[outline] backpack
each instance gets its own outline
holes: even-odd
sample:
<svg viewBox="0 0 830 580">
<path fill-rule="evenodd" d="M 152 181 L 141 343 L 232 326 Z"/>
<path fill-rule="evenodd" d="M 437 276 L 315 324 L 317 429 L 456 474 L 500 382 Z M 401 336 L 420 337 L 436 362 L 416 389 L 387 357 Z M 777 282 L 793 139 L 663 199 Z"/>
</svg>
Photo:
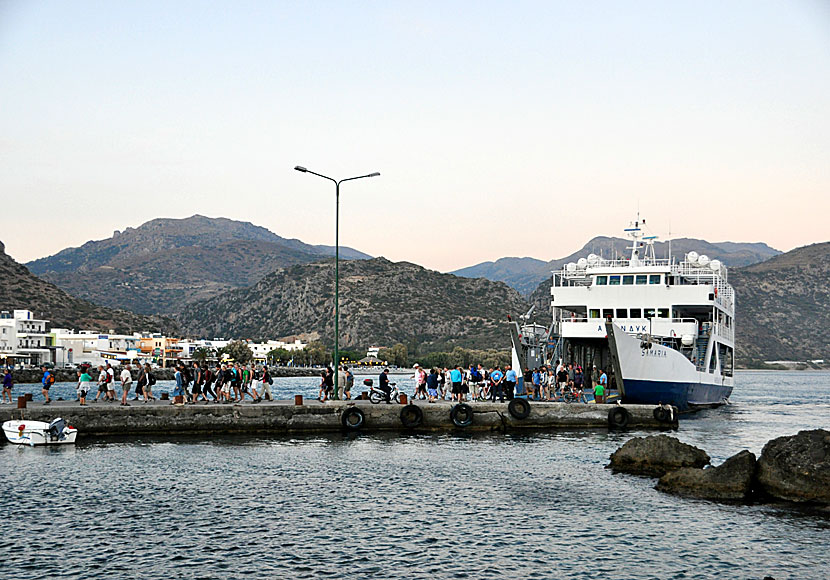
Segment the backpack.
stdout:
<svg viewBox="0 0 830 580">
<path fill-rule="evenodd" d="M 350 389 L 354 384 L 354 377 L 352 373 L 351 372 L 347 372 L 346 381 L 346 385 L 347 389 Z"/>
<path fill-rule="evenodd" d="M 50 386 L 55 384 L 55 375 L 51 373 L 49 375 L 48 382 Z"/>
<path fill-rule="evenodd" d="M 471 380 L 474 382 L 481 382 L 483 378 L 481 374 L 478 370 L 479 369 L 471 369 L 470 374 Z"/>
<path fill-rule="evenodd" d="M 150 387 L 156 384 L 156 380 L 153 374 L 151 373 L 147 373 L 147 383 Z"/>
</svg>

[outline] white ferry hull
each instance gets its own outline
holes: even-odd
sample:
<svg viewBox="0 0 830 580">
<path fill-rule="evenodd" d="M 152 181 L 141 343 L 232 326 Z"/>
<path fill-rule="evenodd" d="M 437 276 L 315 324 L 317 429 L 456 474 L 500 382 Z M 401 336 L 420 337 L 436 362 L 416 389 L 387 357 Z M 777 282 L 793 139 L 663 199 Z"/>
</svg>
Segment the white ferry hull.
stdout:
<svg viewBox="0 0 830 580">
<path fill-rule="evenodd" d="M 684 411 L 699 407 L 714 406 L 725 404 L 733 389 L 733 379 L 718 372 L 712 373 L 700 371 L 684 356 L 675 350 L 655 343 L 645 344 L 639 339 L 626 333 L 615 323 L 608 326 L 608 338 L 617 378 L 624 402 L 635 404 L 671 404 Z"/>
</svg>

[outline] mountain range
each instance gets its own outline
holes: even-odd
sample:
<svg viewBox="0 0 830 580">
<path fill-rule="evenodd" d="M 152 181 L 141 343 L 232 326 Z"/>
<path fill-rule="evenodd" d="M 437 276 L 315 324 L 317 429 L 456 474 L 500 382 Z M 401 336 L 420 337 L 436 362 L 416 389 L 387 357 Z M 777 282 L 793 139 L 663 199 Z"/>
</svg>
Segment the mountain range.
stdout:
<svg viewBox="0 0 830 580">
<path fill-rule="evenodd" d="M 340 327 L 341 345 L 348 346 L 390 345 L 400 342 L 410 345 L 410 353 L 426 352 L 458 346 L 477 348 L 509 348 L 510 343 L 505 324 L 507 314 L 525 312 L 527 303 L 516 290 L 503 283 L 482 279 L 469 279 L 441 273 L 406 262 L 393 263 L 383 258 L 345 262 L 340 264 Z M 289 266 L 273 272 L 252 287 L 233 290 L 209 299 L 193 303 L 177 317 L 184 329 L 195 335 L 261 338 L 286 335 L 302 331 L 319 331 L 322 336 L 333 337 L 334 290 L 334 260 L 319 263 Z"/>
<path fill-rule="evenodd" d="M 169 318 L 154 316 L 144 316 L 120 309 L 114 309 L 98 306 L 87 301 L 70 295 L 54 285 L 33 275 L 26 267 L 16 262 L 5 253 L 5 245 L 0 241 L 0 307 L 4 310 L 24 309 L 32 311 L 36 317 L 49 320 L 51 328 L 67 328 L 122 332 L 145 331 L 178 332 L 178 325 Z"/>
<path fill-rule="evenodd" d="M 158 219 L 100 241 L 91 242 L 28 264 L 42 280 L 4 254 L 0 258 L 0 308 L 27 308 L 52 321 L 52 325 L 105 330 L 172 329 L 178 322 L 181 332 L 192 336 L 270 338 L 306 332 L 333 337 L 333 265 L 330 248 L 288 240 L 250 223 L 195 216 L 182 220 Z M 570 256 L 548 262 L 528 258 L 507 258 L 465 269 L 466 276 L 439 273 L 407 262 L 395 263 L 346 248 L 342 253 L 353 260 L 341 262 L 341 341 L 344 346 L 390 345 L 402 341 L 415 353 L 458 346 L 488 348 L 509 346 L 503 322 L 507 314 L 522 314 L 534 303 L 541 322 L 549 311 L 549 270 L 592 253 L 623 254 L 626 243 L 623 239 L 598 237 Z M 738 364 L 754 366 L 771 359 L 804 360 L 830 357 L 830 342 L 822 331 L 830 325 L 830 242 L 806 246 L 783 254 L 761 242 L 750 244 L 683 239 L 671 241 L 674 256 L 694 250 L 730 264 L 729 276 L 737 295 Z M 154 315 L 173 314 L 176 323 L 167 318 L 136 315 L 126 309 Z M 657 245 L 657 255 L 665 254 L 666 246 Z M 523 275 L 522 295 L 516 288 Z M 535 279 L 535 290 L 526 290 Z"/>
<path fill-rule="evenodd" d="M 566 264 L 593 253 L 607 257 L 620 256 L 628 256 L 630 252 L 627 248 L 631 242 L 621 238 L 600 236 L 592 239 L 576 252 L 568 256 L 547 261 L 526 257 L 522 258 L 508 257 L 478 264 L 450 272 L 458 276 L 474 278 L 481 277 L 496 281 L 502 281 L 515 288 L 521 293 L 528 296 L 535 290 L 543 280 L 549 279 L 553 270 L 557 270 Z M 729 267 L 739 267 L 761 262 L 782 253 L 764 243 L 746 243 L 726 242 L 712 243 L 704 240 L 691 238 L 680 238 L 671 240 L 671 254 L 679 257 L 692 250 L 720 260 Z M 655 254 L 658 258 L 669 255 L 669 242 L 655 242 Z"/>
<path fill-rule="evenodd" d="M 269 273 L 284 266 L 314 262 L 334 255 L 334 247 L 310 245 L 295 239 L 286 239 L 262 227 L 246 222 L 196 215 L 183 219 L 154 219 L 137 227 L 115 232 L 111 238 L 90 242 L 26 264 L 33 273 L 74 295 L 105 306 L 125 308 L 144 314 L 176 314 L 191 302 L 220 294 L 224 291 L 253 284 Z M 340 254 L 343 259 L 365 259 L 371 256 L 347 247 L 341 247 Z"/>
</svg>

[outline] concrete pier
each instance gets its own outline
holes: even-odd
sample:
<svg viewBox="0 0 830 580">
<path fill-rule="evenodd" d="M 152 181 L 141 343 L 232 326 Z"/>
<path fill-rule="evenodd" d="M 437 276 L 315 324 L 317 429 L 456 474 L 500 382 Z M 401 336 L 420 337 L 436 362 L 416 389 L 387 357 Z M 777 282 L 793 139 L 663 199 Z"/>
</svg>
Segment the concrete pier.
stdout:
<svg viewBox="0 0 830 580">
<path fill-rule="evenodd" d="M 81 437 L 100 435 L 134 435 L 263 433 L 282 434 L 317 433 L 348 430 L 343 423 L 343 414 L 354 407 L 363 413 L 362 425 L 356 430 L 361 432 L 388 431 L 439 432 L 444 431 L 510 431 L 545 429 L 609 428 L 609 414 L 617 405 L 595 404 L 530 402 L 530 413 L 526 418 L 518 419 L 512 416 L 506 403 L 470 403 L 473 412 L 471 425 L 464 427 L 455 426 L 451 417 L 452 404 L 445 402 L 429 404 L 423 401 L 415 402 L 424 414 L 417 427 L 406 427 L 401 419 L 402 404 L 376 404 L 364 400 L 320 402 L 313 400 L 297 406 L 293 400 L 259 403 L 229 404 L 200 403 L 181 406 L 162 401 L 151 403 L 131 402 L 129 407 L 121 406 L 118 402 L 89 404 L 83 408 L 76 402 L 57 401 L 49 405 L 29 401 L 26 409 L 0 408 L 1 421 L 21 418 L 40 421 L 61 417 L 78 430 Z M 653 417 L 654 407 L 641 405 L 622 405 L 627 414 L 627 428 L 666 428 Z"/>
</svg>

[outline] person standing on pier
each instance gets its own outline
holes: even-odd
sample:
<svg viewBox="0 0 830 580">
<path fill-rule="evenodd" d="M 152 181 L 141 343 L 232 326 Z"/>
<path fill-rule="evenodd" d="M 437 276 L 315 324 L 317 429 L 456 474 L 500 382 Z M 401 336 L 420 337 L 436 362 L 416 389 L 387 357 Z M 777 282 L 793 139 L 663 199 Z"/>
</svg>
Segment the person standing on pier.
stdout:
<svg viewBox="0 0 830 580">
<path fill-rule="evenodd" d="M 78 387 L 77 392 L 79 400 L 81 406 L 86 406 L 86 398 L 92 382 L 92 377 L 88 374 L 87 370 L 82 371 L 84 372 L 79 372 Z"/>
<path fill-rule="evenodd" d="M 107 363 L 107 369 L 106 367 L 107 377 L 107 398 L 110 402 L 114 402 L 116 395 L 115 389 L 115 385 L 114 370 L 110 364 L 111 363 Z"/>
<path fill-rule="evenodd" d="M 178 403 L 178 397 L 183 397 L 185 391 L 183 373 L 183 366 L 180 364 L 176 366 L 176 371 L 174 377 L 175 381 L 175 385 L 174 389 L 172 393 L 173 399 L 170 404 L 173 405 L 180 405 L 183 403 Z"/>
<path fill-rule="evenodd" d="M 10 369 L 6 368 L 4 373 L 3 386 L 3 403 L 5 404 L 7 396 L 9 404 L 13 403 L 12 402 L 12 398 L 13 378 Z"/>
<path fill-rule="evenodd" d="M 44 404 L 50 404 L 51 402 L 49 395 L 49 390 L 52 384 L 54 384 L 54 375 L 48 371 L 45 365 L 41 367 L 44 374 L 41 381 L 42 383 L 42 393 L 45 398 Z"/>
<path fill-rule="evenodd" d="M 460 366 L 458 366 L 450 371 L 450 373 L 452 400 L 459 403 L 463 402 L 463 394 L 462 390 L 463 372 Z"/>
<path fill-rule="evenodd" d="M 504 402 L 503 380 L 504 376 L 500 368 L 497 366 L 490 374 L 491 385 L 490 388 L 490 398 L 493 403 L 498 395 L 500 402 Z"/>
<path fill-rule="evenodd" d="M 505 386 L 506 396 L 508 400 L 512 400 L 514 397 L 514 390 L 516 386 L 517 380 L 517 373 L 510 365 L 506 365 L 505 369 L 506 369 L 504 378 Z"/>
<path fill-rule="evenodd" d="M 98 381 L 98 391 L 95 398 L 92 402 L 97 403 L 99 399 L 99 397 L 103 395 L 105 401 L 107 398 L 107 374 L 105 368 L 100 364 L 98 367 L 99 372 Z"/>
<path fill-rule="evenodd" d="M 260 396 L 266 400 L 270 401 L 274 400 L 272 395 L 271 386 L 273 382 L 269 371 L 267 366 L 264 364 L 261 370 L 260 377 L 261 385 Z"/>
<path fill-rule="evenodd" d="M 123 370 L 121 371 L 120 378 L 122 385 L 122 393 L 121 406 L 129 406 L 129 403 L 127 401 L 132 382 L 132 376 L 130 370 L 130 363 L 125 363 Z"/>
<path fill-rule="evenodd" d="M 343 400 L 351 400 L 351 390 L 354 384 L 354 376 L 352 372 L 348 366 L 344 366 L 345 380 L 345 384 L 343 394 Z"/>
</svg>

